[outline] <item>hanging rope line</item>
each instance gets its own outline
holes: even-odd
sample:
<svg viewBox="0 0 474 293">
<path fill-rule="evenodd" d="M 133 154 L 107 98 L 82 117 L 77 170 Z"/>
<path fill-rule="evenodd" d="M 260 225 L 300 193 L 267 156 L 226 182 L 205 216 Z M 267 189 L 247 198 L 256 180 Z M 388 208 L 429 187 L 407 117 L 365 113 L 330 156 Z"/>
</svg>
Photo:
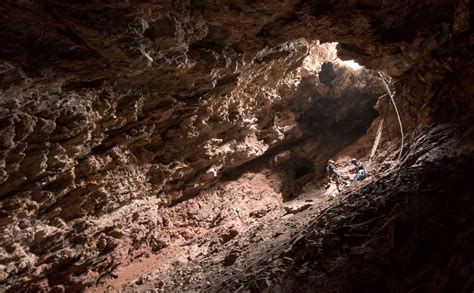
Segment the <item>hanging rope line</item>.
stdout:
<svg viewBox="0 0 474 293">
<path fill-rule="evenodd" d="M 386 91 L 390 98 L 396 112 L 399 124 L 401 136 L 401 143 L 399 153 L 397 159 L 398 161 L 399 159 L 400 161 L 403 150 L 404 142 L 404 134 L 403 127 L 399 112 L 394 99 L 394 93 L 392 93 L 386 81 L 381 72 L 378 72 L 379 75 Z"/>
<path fill-rule="evenodd" d="M 372 149 L 369 157 L 369 161 L 368 165 L 370 168 L 372 158 L 373 158 L 380 142 L 381 138 L 384 121 L 384 118 L 382 118 L 379 124 L 377 132 Z"/>
</svg>

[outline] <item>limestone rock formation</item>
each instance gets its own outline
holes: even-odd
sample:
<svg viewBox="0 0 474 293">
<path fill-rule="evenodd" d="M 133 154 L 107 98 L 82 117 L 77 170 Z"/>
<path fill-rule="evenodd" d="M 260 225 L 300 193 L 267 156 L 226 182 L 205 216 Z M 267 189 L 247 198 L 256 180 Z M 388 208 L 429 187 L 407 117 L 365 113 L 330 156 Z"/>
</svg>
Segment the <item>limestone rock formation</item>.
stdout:
<svg viewBox="0 0 474 293">
<path fill-rule="evenodd" d="M 82 290 L 101 281 L 121 265 L 199 233 L 198 229 L 174 229 L 167 217 L 176 210 L 188 210 L 177 204 L 190 200 L 197 204 L 202 193 L 224 180 L 236 178 L 247 169 L 258 170 L 273 189 L 270 193 L 288 198 L 294 197 L 305 182 L 322 176 L 326 160 L 366 134 L 371 135 L 380 114 L 386 119 L 386 149 L 395 150 L 399 137 L 397 119 L 384 95 L 376 70 L 383 70 L 391 76 L 408 139 L 408 147 L 434 123 L 450 121 L 468 125 L 472 118 L 472 24 L 468 0 L 445 1 L 415 0 L 393 3 L 382 1 L 232 1 L 64 1 L 47 0 L 43 1 L 5 1 L 0 4 L 0 176 L 0 283 L 4 290 Z M 355 60 L 370 69 L 350 69 L 338 57 Z M 181 220 L 171 217 L 182 225 L 193 225 L 191 219 Z M 260 211 L 246 212 L 246 217 L 258 215 Z M 268 203 L 270 207 L 278 206 L 280 199 Z"/>
</svg>

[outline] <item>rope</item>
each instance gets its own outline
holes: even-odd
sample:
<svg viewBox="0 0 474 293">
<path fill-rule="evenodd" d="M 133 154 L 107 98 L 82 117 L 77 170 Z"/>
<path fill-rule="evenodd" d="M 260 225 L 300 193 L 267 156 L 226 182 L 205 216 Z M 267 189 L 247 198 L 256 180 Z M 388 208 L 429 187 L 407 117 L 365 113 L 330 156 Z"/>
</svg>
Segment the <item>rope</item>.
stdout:
<svg viewBox="0 0 474 293">
<path fill-rule="evenodd" d="M 401 143 L 399 152 L 397 160 L 400 160 L 403 151 L 404 141 L 404 134 L 403 127 L 399 112 L 394 99 L 394 93 L 391 92 L 386 81 L 381 73 L 382 72 L 378 72 L 379 75 L 386 91 L 390 98 L 394 107 L 395 111 L 396 112 L 399 124 L 401 136 Z"/>
<path fill-rule="evenodd" d="M 383 127 L 384 119 L 383 117 L 381 121 L 379 124 L 376 136 L 374 142 L 374 144 L 369 157 L 369 162 L 368 164 L 370 168 L 372 158 L 373 158 L 380 142 Z"/>
</svg>

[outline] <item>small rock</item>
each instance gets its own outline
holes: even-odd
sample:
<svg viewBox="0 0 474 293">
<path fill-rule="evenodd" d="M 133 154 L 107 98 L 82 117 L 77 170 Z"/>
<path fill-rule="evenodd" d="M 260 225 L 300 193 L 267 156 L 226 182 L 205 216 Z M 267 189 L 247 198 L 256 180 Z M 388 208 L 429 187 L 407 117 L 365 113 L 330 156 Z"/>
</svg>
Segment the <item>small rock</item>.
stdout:
<svg viewBox="0 0 474 293">
<path fill-rule="evenodd" d="M 142 276 L 138 278 L 133 282 L 133 283 L 137 285 L 141 285 L 151 280 L 150 276 Z"/>
<path fill-rule="evenodd" d="M 224 266 L 229 266 L 234 264 L 238 257 L 238 256 L 237 252 L 232 252 L 224 258 L 223 263 Z"/>
<path fill-rule="evenodd" d="M 238 231 L 234 229 L 232 229 L 227 232 L 227 233 L 221 235 L 222 240 L 222 244 L 226 243 L 232 239 L 236 236 L 238 235 Z"/>
<path fill-rule="evenodd" d="M 266 209 L 262 209 L 254 211 L 253 210 L 250 214 L 249 213 L 250 217 L 261 218 L 267 214 L 268 212 L 268 210 Z"/>
<path fill-rule="evenodd" d="M 121 239 L 124 235 L 123 231 L 120 229 L 116 228 L 111 231 L 106 233 L 106 235 L 113 237 L 111 238 Z"/>
<path fill-rule="evenodd" d="M 51 293 L 64 293 L 65 291 L 65 289 L 63 285 L 58 285 L 54 286 L 51 290 Z"/>
<path fill-rule="evenodd" d="M 308 208 L 314 204 L 312 203 L 301 203 L 299 204 L 295 204 L 287 206 L 284 207 L 286 212 L 289 213 L 297 213 L 302 211 Z"/>
</svg>

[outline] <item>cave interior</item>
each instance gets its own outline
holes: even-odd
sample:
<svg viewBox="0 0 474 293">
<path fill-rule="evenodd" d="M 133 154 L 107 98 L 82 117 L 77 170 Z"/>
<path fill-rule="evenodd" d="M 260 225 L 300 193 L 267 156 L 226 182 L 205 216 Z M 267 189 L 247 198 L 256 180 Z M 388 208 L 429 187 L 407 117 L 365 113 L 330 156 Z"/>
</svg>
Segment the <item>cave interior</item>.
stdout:
<svg viewBox="0 0 474 293">
<path fill-rule="evenodd" d="M 470 292 L 474 291 L 474 215 L 472 170 L 474 161 L 473 5 L 470 0 L 341 1 L 319 0 L 247 1 L 243 0 L 111 1 L 5 0 L 0 5 L 0 261 L 0 292 Z M 357 181 L 354 159 L 363 165 L 366 177 Z M 329 160 L 334 161 L 337 177 L 328 170 Z"/>
</svg>

